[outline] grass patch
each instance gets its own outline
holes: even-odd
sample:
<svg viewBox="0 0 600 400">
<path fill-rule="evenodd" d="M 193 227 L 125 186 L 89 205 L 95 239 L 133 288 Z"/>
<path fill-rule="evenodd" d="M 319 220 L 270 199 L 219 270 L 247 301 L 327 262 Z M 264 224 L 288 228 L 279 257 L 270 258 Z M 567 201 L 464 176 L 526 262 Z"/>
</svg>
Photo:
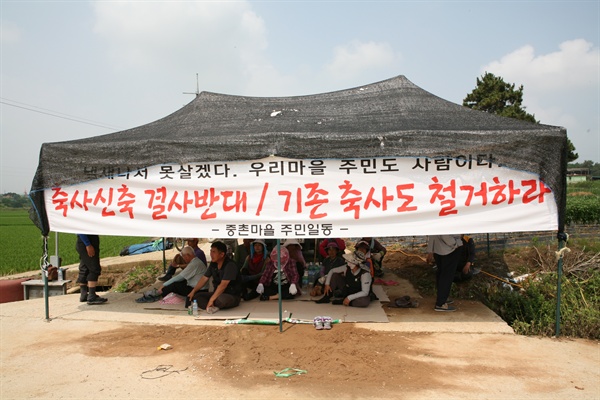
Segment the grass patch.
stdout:
<svg viewBox="0 0 600 400">
<path fill-rule="evenodd" d="M 0 208 L 0 276 L 8 275 L 23 272 L 38 270 L 41 264 L 41 258 L 44 253 L 42 237 L 40 231 L 29 219 L 28 210 L 22 209 Z M 143 237 L 113 236 L 101 235 L 100 240 L 100 257 L 107 257 L 118 256 L 123 247 L 143 242 L 152 238 Z M 62 259 L 62 265 L 77 264 L 79 260 L 78 255 L 75 249 L 76 238 L 75 234 L 60 233 L 58 237 L 59 247 L 59 255 Z M 53 231 L 48 238 L 48 255 L 54 255 L 56 235 Z"/>
<path fill-rule="evenodd" d="M 113 286 L 113 291 L 121 293 L 135 291 L 148 286 L 155 282 L 157 276 L 162 272 L 162 268 L 156 265 L 148 265 L 141 267 L 135 267 L 129 272 L 124 274 L 120 280 Z"/>
</svg>

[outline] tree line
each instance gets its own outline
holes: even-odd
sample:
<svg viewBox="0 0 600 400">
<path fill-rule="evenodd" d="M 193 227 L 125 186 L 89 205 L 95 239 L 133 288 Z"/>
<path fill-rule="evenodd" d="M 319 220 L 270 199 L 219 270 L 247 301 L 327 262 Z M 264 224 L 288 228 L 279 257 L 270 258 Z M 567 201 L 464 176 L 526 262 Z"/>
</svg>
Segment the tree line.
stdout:
<svg viewBox="0 0 600 400">
<path fill-rule="evenodd" d="M 5 193 L 1 195 L 0 200 L 0 207 L 9 208 L 28 208 L 31 204 L 31 203 L 27 195 L 24 194 L 22 195 L 16 193 L 8 192 L 10 193 Z"/>
</svg>

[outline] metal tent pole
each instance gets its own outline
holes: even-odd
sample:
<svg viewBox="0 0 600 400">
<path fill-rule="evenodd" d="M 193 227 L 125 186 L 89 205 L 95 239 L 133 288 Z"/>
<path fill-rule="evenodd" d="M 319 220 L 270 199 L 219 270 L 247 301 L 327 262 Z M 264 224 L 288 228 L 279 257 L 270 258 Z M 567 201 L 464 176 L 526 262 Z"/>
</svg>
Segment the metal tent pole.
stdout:
<svg viewBox="0 0 600 400">
<path fill-rule="evenodd" d="M 41 261 L 42 277 L 44 284 L 44 289 L 45 311 L 45 316 L 46 322 L 50 322 L 49 311 L 49 301 L 48 296 L 49 298 L 48 275 L 48 265 L 49 267 L 48 258 L 48 236 L 43 236 L 43 255 Z"/>
<path fill-rule="evenodd" d="M 167 273 L 166 272 L 166 257 L 165 253 L 166 249 L 166 239 L 165 237 L 161 238 L 163 239 L 162 245 L 163 245 L 162 253 L 163 257 L 163 274 Z"/>
<path fill-rule="evenodd" d="M 566 243 L 568 239 L 568 235 L 563 232 L 558 232 L 557 237 L 559 242 L 558 247 L 559 249 L 557 253 L 557 265 L 558 263 L 557 272 L 557 295 L 556 293 L 557 301 L 556 305 L 555 326 L 555 336 L 559 338 L 560 332 L 560 328 L 561 314 L 560 310 L 561 302 L 561 286 L 563 270 L 563 255 L 564 251 L 571 251 L 566 247 Z"/>
<path fill-rule="evenodd" d="M 282 332 L 283 321 L 282 318 L 282 299 L 281 276 L 281 243 L 279 237 L 277 240 L 277 257 L 278 279 L 278 291 L 279 325 L 279 331 Z"/>
</svg>

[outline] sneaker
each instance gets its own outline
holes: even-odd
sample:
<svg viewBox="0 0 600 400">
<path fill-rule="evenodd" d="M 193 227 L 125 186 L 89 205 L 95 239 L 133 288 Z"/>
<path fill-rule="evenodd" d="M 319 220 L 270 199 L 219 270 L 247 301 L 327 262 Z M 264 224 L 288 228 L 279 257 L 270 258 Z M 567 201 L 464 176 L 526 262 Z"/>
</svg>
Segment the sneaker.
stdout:
<svg viewBox="0 0 600 400">
<path fill-rule="evenodd" d="M 260 301 L 269 301 L 269 296 L 263 293 L 263 294 L 260 295 Z"/>
<path fill-rule="evenodd" d="M 157 279 L 162 282 L 165 282 L 171 279 L 172 277 L 172 275 L 171 275 L 166 274 L 158 278 Z"/>
<path fill-rule="evenodd" d="M 250 301 L 260 296 L 260 294 L 253 290 L 253 291 L 250 292 L 243 295 L 244 302 L 245 301 Z"/>
<path fill-rule="evenodd" d="M 452 304 L 454 303 L 454 299 L 453 299 L 449 297 L 448 297 L 446 301 L 446 304 Z"/>
<path fill-rule="evenodd" d="M 326 295 L 320 299 L 315 301 L 315 303 L 319 304 L 323 304 L 331 302 L 330 301 L 330 296 Z"/>
<path fill-rule="evenodd" d="M 316 330 L 320 330 L 324 329 L 323 318 L 324 317 L 318 316 L 313 318 L 313 324 Z"/>
<path fill-rule="evenodd" d="M 434 310 L 440 312 L 452 312 L 456 311 L 456 308 L 445 303 L 444 305 L 440 306 L 435 306 Z"/>
<path fill-rule="evenodd" d="M 107 303 L 108 299 L 100 297 L 101 296 L 96 296 L 92 298 L 89 298 L 88 296 L 87 303 L 89 305 L 95 305 Z"/>
<path fill-rule="evenodd" d="M 481 269 L 480 268 L 476 268 L 474 267 L 471 269 L 472 275 L 476 275 L 480 273 L 481 271 Z"/>
<path fill-rule="evenodd" d="M 328 316 L 324 316 L 326 317 L 322 317 L 322 319 L 323 329 L 328 330 L 330 330 L 332 327 L 332 318 Z"/>
<path fill-rule="evenodd" d="M 207 307 L 206 312 L 209 314 L 213 314 L 219 311 L 219 308 L 215 306 L 209 306 L 211 307 Z"/>
</svg>

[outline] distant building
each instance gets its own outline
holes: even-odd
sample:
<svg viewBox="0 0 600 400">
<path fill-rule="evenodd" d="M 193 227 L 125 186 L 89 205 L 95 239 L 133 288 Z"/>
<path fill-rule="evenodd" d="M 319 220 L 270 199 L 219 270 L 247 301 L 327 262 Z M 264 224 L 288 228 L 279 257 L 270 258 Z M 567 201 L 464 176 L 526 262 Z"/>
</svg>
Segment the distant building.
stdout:
<svg viewBox="0 0 600 400">
<path fill-rule="evenodd" d="M 587 181 L 587 180 L 591 180 L 590 172 L 590 168 L 568 168 L 567 171 L 567 184 L 571 183 Z"/>
</svg>

